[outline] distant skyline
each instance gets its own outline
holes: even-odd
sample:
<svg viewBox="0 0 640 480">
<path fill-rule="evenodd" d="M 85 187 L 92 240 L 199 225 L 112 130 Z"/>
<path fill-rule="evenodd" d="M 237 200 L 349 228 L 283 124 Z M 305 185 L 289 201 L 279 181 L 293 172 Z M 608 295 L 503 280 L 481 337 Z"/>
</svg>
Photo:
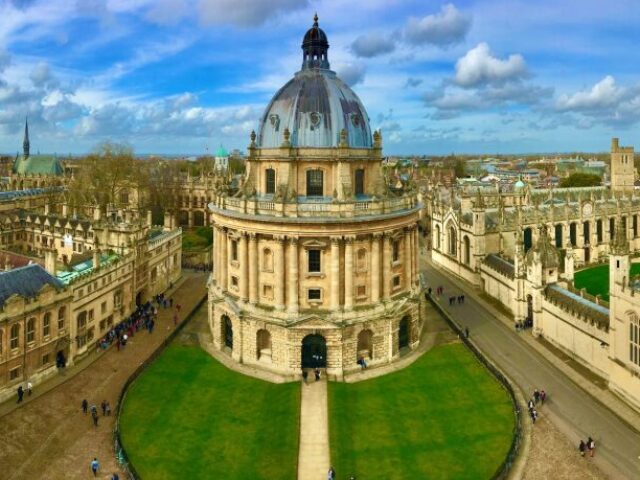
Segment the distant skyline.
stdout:
<svg viewBox="0 0 640 480">
<path fill-rule="evenodd" d="M 503 154 L 537 152 L 608 151 L 611 136 L 619 137 L 622 145 L 640 145 L 640 106 L 639 41 L 640 3 L 633 0 L 530 1 L 520 0 L 463 0 L 450 3 L 419 0 L 370 0 L 363 2 L 341 0 L 0 0 L 0 152 L 11 154 L 21 150 L 25 115 L 29 117 L 32 152 L 83 154 L 105 139 L 130 144 L 139 154 L 203 154 L 223 144 L 228 149 L 246 149 L 251 132 L 272 95 L 301 67 L 300 44 L 316 10 L 330 43 L 330 66 L 360 95 L 375 128 L 382 128 L 385 154 L 441 155 L 451 153 Z"/>
</svg>

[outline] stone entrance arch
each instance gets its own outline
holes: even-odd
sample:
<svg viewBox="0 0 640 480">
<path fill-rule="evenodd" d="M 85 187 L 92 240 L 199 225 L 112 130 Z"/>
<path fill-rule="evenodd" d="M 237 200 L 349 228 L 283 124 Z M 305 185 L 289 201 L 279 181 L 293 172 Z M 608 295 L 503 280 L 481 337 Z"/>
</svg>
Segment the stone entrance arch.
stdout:
<svg viewBox="0 0 640 480">
<path fill-rule="evenodd" d="M 362 331 L 358 334 L 357 347 L 357 356 L 356 361 L 362 358 L 368 361 L 373 358 L 373 345 L 372 341 L 373 337 L 373 332 L 368 329 Z"/>
<path fill-rule="evenodd" d="M 410 320 L 408 315 L 402 318 L 399 324 L 398 340 L 399 350 L 405 347 L 409 347 L 410 337 Z"/>
<path fill-rule="evenodd" d="M 306 335 L 302 341 L 302 368 L 326 368 L 326 359 L 327 353 L 326 340 L 322 335 L 316 334 Z"/>
<path fill-rule="evenodd" d="M 272 352 L 271 335 L 269 331 L 265 329 L 262 329 L 257 332 L 257 360 L 267 361 L 271 361 Z"/>
</svg>

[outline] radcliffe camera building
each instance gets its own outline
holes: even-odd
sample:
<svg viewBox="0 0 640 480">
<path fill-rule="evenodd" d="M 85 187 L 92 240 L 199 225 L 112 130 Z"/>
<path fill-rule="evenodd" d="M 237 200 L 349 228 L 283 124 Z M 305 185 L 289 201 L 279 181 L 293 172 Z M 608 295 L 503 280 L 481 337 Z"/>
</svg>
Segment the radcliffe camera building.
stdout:
<svg viewBox="0 0 640 480">
<path fill-rule="evenodd" d="M 258 134 L 252 133 L 248 153 L 246 175 L 238 189 L 226 184 L 217 185 L 214 201 L 209 205 L 214 226 L 214 270 L 209 286 L 209 320 L 215 346 L 231 355 L 235 360 L 285 374 L 298 373 L 301 367 L 326 367 L 328 373 L 340 377 L 345 371 L 356 368 L 359 357 L 373 364 L 387 363 L 398 358 L 402 349 L 417 347 L 422 324 L 420 301 L 417 222 L 421 208 L 413 188 L 391 189 L 382 169 L 382 140 L 379 132 L 371 132 L 368 114 L 356 94 L 329 68 L 327 35 L 319 27 L 317 17 L 302 41 L 302 69 L 276 93 L 263 114 Z"/>
</svg>

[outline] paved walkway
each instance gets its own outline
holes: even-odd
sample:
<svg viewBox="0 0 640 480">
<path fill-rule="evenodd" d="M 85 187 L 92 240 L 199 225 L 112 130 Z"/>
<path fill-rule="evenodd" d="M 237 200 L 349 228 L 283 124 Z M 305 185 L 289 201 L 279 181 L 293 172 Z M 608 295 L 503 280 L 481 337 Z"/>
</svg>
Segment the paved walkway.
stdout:
<svg viewBox="0 0 640 480">
<path fill-rule="evenodd" d="M 535 388 L 544 389 L 548 394 L 548 400 L 540 410 L 540 415 L 549 418 L 571 442 L 577 446 L 579 439 L 591 436 L 595 439 L 597 452 L 594 460 L 603 471 L 615 479 L 640 479 L 640 434 L 576 383 L 570 374 L 564 371 L 563 361 L 548 351 L 540 351 L 532 345 L 533 340 L 529 332 L 518 333 L 504 323 L 509 319 L 489 304 L 469 285 L 441 271 L 428 261 L 426 271 L 429 286 L 443 285 L 445 290 L 440 303 L 461 325 L 469 328 L 471 338 L 522 390 L 530 395 Z M 466 293 L 465 305 L 448 306 L 448 296 L 461 292 Z M 604 395 L 602 390 L 595 395 L 599 398 Z"/>
<path fill-rule="evenodd" d="M 119 394 L 126 380 L 139 365 L 144 362 L 174 329 L 171 309 L 161 309 L 156 327 L 152 335 L 143 330 L 132 336 L 126 348 L 119 352 L 113 348 L 98 357 L 88 368 L 68 373 L 68 377 L 62 383 L 57 378 L 52 385 L 44 384 L 38 387 L 37 395 L 0 418 L 0 478 L 9 480 L 28 479 L 83 479 L 91 477 L 90 462 L 94 456 L 98 457 L 102 467 L 98 477 L 105 479 L 118 468 L 113 451 L 113 429 L 114 415 L 107 417 L 100 416 L 98 428 L 93 427 L 90 416 L 82 414 L 80 407 L 83 398 L 99 406 L 102 400 L 109 401 L 114 412 Z M 181 317 L 185 317 L 206 294 L 206 273 L 185 273 L 185 282 L 172 293 L 175 303 L 182 304 Z"/>
<path fill-rule="evenodd" d="M 328 428 L 328 406 L 327 383 L 325 378 L 314 382 L 312 373 L 308 384 L 302 383 L 300 423 L 300 439 L 298 463 L 298 480 L 325 480 L 330 466 L 329 433 Z"/>
</svg>

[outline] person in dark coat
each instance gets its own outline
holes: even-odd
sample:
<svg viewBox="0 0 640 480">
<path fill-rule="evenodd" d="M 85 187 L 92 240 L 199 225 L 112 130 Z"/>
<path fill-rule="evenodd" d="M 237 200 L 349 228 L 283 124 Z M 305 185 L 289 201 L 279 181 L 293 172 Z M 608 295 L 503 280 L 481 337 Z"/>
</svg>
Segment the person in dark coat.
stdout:
<svg viewBox="0 0 640 480">
<path fill-rule="evenodd" d="M 84 414 L 87 414 L 88 408 L 88 401 L 85 399 L 84 399 L 81 404 L 82 408 Z"/>
<path fill-rule="evenodd" d="M 18 395 L 17 403 L 21 403 L 23 401 L 24 391 L 23 387 L 24 386 L 20 385 L 17 390 L 17 397 Z"/>
</svg>

